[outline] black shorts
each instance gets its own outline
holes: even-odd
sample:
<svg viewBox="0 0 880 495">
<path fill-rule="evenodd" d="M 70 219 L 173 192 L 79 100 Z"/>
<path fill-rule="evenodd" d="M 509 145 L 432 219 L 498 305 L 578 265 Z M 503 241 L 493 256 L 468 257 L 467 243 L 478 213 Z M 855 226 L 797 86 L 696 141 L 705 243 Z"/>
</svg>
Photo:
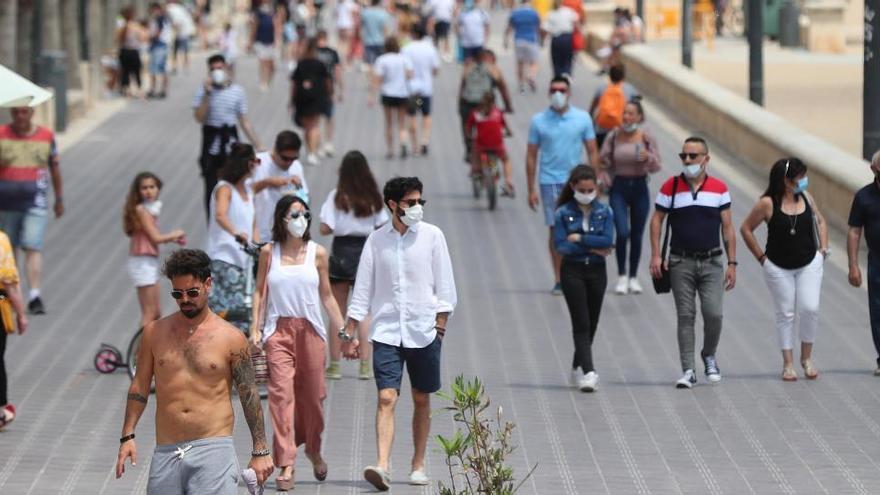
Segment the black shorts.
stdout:
<svg viewBox="0 0 880 495">
<path fill-rule="evenodd" d="M 388 96 L 382 95 L 381 100 L 382 105 L 386 107 L 391 107 L 393 108 L 406 107 L 408 98 L 404 97 L 398 97 Z"/>
<path fill-rule="evenodd" d="M 390 345 L 379 342 L 373 341 L 373 368 L 377 389 L 394 389 L 399 391 L 401 384 L 405 364 L 412 388 L 424 393 L 433 393 L 439 391 L 441 387 L 441 373 L 440 362 L 442 343 L 440 337 L 435 337 L 434 342 L 423 348 L 408 348 Z"/>
<path fill-rule="evenodd" d="M 446 21 L 437 21 L 434 25 L 434 35 L 435 39 L 444 39 L 448 38 L 450 30 L 450 23 Z"/>
<path fill-rule="evenodd" d="M 359 261 L 364 245 L 366 241 L 366 237 L 356 236 L 339 236 L 333 238 L 331 249 L 331 253 L 329 259 L 329 277 L 332 282 L 353 282 L 356 277 Z"/>
<path fill-rule="evenodd" d="M 408 115 L 415 116 L 418 112 L 425 116 L 430 116 L 431 112 L 431 96 L 424 96 L 420 95 L 415 98 L 415 105 L 408 107 Z"/>
<path fill-rule="evenodd" d="M 330 119 L 332 118 L 334 109 L 334 103 L 332 99 L 328 99 L 325 103 L 322 110 L 323 115 L 327 118 Z"/>
</svg>

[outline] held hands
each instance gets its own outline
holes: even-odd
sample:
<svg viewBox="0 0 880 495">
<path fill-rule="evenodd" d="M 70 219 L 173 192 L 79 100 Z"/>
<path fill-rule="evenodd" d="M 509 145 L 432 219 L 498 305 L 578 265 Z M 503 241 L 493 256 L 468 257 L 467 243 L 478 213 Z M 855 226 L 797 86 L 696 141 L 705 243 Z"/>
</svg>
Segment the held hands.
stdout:
<svg viewBox="0 0 880 495">
<path fill-rule="evenodd" d="M 849 273 L 848 278 L 850 284 L 854 287 L 860 287 L 862 283 L 862 275 L 860 270 L 857 265 L 851 265 L 849 269 Z"/>
<path fill-rule="evenodd" d="M 135 468 L 137 460 L 137 455 L 135 441 L 132 439 L 120 445 L 116 466 L 116 479 L 120 479 L 125 471 L 124 465 L 127 458 L 131 458 L 131 466 Z"/>
<path fill-rule="evenodd" d="M 249 468 L 254 470 L 257 480 L 257 484 L 262 487 L 273 471 L 275 466 L 270 455 L 262 456 L 252 457 L 248 465 Z"/>
<path fill-rule="evenodd" d="M 359 359 L 360 355 L 359 348 L 359 341 L 356 337 L 355 339 L 349 342 L 344 342 L 341 344 L 341 348 L 344 358 L 351 360 Z"/>
</svg>

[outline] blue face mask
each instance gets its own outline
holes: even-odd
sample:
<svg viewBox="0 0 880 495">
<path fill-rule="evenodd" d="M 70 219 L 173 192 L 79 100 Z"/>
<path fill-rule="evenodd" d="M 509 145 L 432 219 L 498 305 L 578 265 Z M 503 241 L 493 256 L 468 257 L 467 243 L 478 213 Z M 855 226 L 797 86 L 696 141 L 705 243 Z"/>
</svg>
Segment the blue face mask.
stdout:
<svg viewBox="0 0 880 495">
<path fill-rule="evenodd" d="M 808 177 L 805 176 L 798 180 L 795 187 L 792 191 L 796 194 L 803 193 L 807 189 L 809 182 Z"/>
</svg>

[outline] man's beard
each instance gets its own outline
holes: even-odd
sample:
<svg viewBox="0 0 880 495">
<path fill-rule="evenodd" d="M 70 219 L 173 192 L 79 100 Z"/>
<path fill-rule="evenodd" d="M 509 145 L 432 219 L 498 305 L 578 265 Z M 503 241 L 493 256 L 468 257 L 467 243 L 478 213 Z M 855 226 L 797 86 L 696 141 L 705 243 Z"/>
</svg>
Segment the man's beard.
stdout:
<svg viewBox="0 0 880 495">
<path fill-rule="evenodd" d="M 188 307 L 181 306 L 180 309 L 181 313 L 188 319 L 193 319 L 199 316 L 204 310 L 205 306 L 198 307 L 198 306 L 193 305 Z"/>
</svg>

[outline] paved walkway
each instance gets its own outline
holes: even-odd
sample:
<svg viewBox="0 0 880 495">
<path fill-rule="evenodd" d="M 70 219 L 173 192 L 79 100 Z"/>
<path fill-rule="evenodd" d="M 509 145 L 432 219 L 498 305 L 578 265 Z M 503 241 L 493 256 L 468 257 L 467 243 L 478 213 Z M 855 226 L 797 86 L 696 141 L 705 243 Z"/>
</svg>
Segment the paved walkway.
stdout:
<svg viewBox="0 0 880 495">
<path fill-rule="evenodd" d="M 509 147 L 514 157 L 517 200 L 504 200 L 494 213 L 473 201 L 462 163 L 453 93 L 458 74 L 456 66 L 444 65 L 439 83 L 431 157 L 384 161 L 379 110 L 365 106 L 365 80 L 360 72 L 347 73 L 348 95 L 338 114 L 337 150 L 359 148 L 365 152 L 381 182 L 397 174 L 419 174 L 426 184 L 426 219 L 446 231 L 457 278 L 460 304 L 450 324 L 444 352 L 444 379 L 447 386 L 458 372 L 484 379 L 493 404 L 503 406 L 506 418 L 515 422 L 518 448 L 510 460 L 520 477 L 536 462 L 539 466 L 522 492 L 539 494 L 634 493 L 873 493 L 880 484 L 880 381 L 869 374 L 874 358 L 867 325 L 866 293 L 847 287 L 844 273 L 833 263 L 826 263 L 820 337 L 815 356 L 823 375 L 819 381 L 782 384 L 772 311 L 759 268 L 740 243 L 739 286 L 726 298 L 725 327 L 718 358 L 725 375 L 722 385 L 680 392 L 671 386 L 679 374 L 672 297 L 608 295 L 594 349 L 602 388 L 589 396 L 566 387 L 572 345 L 568 318 L 562 298 L 548 294 L 552 281 L 546 256 L 546 228 L 525 203 L 524 156 L 528 117 L 548 104 L 544 94 L 517 96 Z M 153 399 L 137 428 L 140 462 L 119 481 L 112 474 L 128 382 L 126 374 L 98 375 L 91 360 L 101 341 L 124 346 L 136 328 L 139 311 L 124 267 L 128 244 L 120 229 L 120 210 L 126 188 L 137 171 L 151 169 L 164 179 L 162 227 L 184 227 L 194 247 L 205 241 L 197 163 L 198 128 L 190 117 L 189 101 L 201 75 L 197 62 L 192 74 L 177 77 L 167 102 L 133 102 L 63 155 L 69 215 L 49 227 L 45 299 L 50 314 L 33 318 L 29 335 L 11 338 L 7 356 L 13 401 L 19 406 L 20 419 L 0 434 L 0 494 L 143 494 L 153 445 Z M 308 461 L 298 461 L 298 493 L 354 494 L 370 490 L 361 480 L 361 468 L 374 460 L 375 385 L 355 379 L 356 365 L 348 364 L 342 381 L 329 383 L 324 452 L 331 468 L 328 480 L 320 486 L 310 479 Z M 255 60 L 241 60 L 239 76 L 249 92 L 251 117 L 265 143 L 287 125 L 285 84 L 279 79 L 268 95 L 257 92 Z M 737 163 L 719 153 L 713 158 L 713 169 L 732 184 L 734 219 L 742 221 L 759 189 L 739 176 Z M 649 116 L 659 136 L 666 176 L 679 170 L 675 155 L 686 132 L 649 104 Z M 393 461 L 396 480 L 404 480 L 409 466 L 411 408 L 405 398 L 400 404 Z M 316 205 L 334 184 L 337 159 L 306 170 Z M 580 64 L 574 102 L 583 107 L 599 81 Z M 454 425 L 438 399 L 432 433 L 450 434 Z M 443 458 L 431 443 L 428 471 L 435 481 L 447 474 Z M 251 441 L 239 413 L 235 439 L 243 464 Z M 414 489 L 397 481 L 395 493 L 430 493 L 432 488 Z M 501 57 L 507 75 L 512 79 L 510 54 Z M 171 298 L 162 297 L 166 311 L 174 310 Z M 643 263 L 642 284 L 649 283 Z M 541 87 L 549 79 L 545 66 Z"/>
</svg>

